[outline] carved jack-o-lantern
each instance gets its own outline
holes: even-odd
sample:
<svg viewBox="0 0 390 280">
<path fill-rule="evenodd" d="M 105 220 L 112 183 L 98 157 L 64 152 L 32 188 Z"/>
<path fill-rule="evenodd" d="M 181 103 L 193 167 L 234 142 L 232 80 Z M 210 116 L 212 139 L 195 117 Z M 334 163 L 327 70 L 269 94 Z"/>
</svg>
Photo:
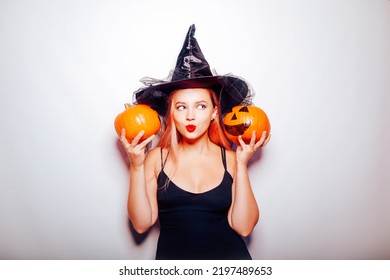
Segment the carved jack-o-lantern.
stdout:
<svg viewBox="0 0 390 280">
<path fill-rule="evenodd" d="M 234 143 L 239 144 L 238 137 L 240 134 L 245 143 L 249 143 L 251 139 L 253 131 L 256 131 L 256 142 L 259 140 L 263 132 L 263 131 L 267 131 L 267 137 L 270 132 L 270 123 L 268 118 L 265 112 L 261 109 L 255 106 L 251 105 L 252 106 L 237 106 L 233 107 L 231 111 L 225 115 L 223 122 L 224 124 L 224 128 L 227 138 Z"/>
</svg>

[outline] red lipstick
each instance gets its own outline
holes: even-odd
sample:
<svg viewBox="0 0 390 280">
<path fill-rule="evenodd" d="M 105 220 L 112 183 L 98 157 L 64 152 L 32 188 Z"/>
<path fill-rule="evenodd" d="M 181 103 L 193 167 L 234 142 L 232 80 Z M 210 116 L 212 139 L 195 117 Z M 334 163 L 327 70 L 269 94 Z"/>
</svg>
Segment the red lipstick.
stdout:
<svg viewBox="0 0 390 280">
<path fill-rule="evenodd" d="M 195 131 L 196 127 L 195 125 L 187 125 L 186 128 L 188 132 L 192 132 Z"/>
</svg>

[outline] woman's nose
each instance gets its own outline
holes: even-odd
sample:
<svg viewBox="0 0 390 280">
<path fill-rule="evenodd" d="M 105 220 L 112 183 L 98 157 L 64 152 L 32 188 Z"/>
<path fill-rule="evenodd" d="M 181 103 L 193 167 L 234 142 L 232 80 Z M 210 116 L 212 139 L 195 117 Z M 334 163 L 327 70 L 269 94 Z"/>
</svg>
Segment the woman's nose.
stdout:
<svg viewBox="0 0 390 280">
<path fill-rule="evenodd" d="M 194 120 L 195 118 L 195 113 L 193 109 L 189 109 L 187 112 L 186 119 L 189 120 Z"/>
</svg>

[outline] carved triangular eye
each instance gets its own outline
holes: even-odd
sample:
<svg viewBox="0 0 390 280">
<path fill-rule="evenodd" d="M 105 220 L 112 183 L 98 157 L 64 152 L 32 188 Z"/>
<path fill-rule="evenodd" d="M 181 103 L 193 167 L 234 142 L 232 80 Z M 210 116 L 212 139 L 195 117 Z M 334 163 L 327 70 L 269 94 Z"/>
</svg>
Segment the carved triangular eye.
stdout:
<svg viewBox="0 0 390 280">
<path fill-rule="evenodd" d="M 249 111 L 248 107 L 244 106 L 246 107 L 242 107 L 239 111 L 240 112 L 245 112 L 249 113 Z"/>
<path fill-rule="evenodd" d="M 233 120 L 237 120 L 237 118 L 236 114 L 233 114 L 232 118 L 230 119 Z"/>
</svg>

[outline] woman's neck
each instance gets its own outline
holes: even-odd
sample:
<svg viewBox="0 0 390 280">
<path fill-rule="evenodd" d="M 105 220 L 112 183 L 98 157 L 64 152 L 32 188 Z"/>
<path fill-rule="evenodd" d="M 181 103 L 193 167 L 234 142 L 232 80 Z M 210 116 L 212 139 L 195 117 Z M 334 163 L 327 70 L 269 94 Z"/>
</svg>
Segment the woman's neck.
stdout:
<svg viewBox="0 0 390 280">
<path fill-rule="evenodd" d="M 210 152 L 211 149 L 215 148 L 216 144 L 214 144 L 209 138 L 207 134 L 206 137 L 204 137 L 200 139 L 192 140 L 194 141 L 187 139 L 182 139 L 179 144 L 179 151 L 188 152 L 193 152 L 199 154 L 206 153 Z"/>
</svg>

